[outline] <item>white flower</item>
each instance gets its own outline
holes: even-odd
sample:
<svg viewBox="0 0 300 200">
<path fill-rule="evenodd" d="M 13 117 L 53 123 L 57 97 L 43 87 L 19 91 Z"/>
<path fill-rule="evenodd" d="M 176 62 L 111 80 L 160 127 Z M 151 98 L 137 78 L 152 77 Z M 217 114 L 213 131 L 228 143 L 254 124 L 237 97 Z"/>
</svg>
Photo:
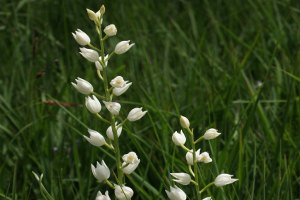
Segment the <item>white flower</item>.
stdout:
<svg viewBox="0 0 300 200">
<path fill-rule="evenodd" d="M 184 191 L 179 188 L 175 185 L 175 187 L 170 186 L 170 191 L 165 190 L 169 199 L 172 200 L 186 200 L 187 197 Z"/>
<path fill-rule="evenodd" d="M 130 111 L 127 117 L 128 120 L 131 121 L 131 122 L 136 121 L 142 118 L 147 112 L 148 111 L 142 111 L 142 107 L 140 108 L 135 108 Z"/>
<path fill-rule="evenodd" d="M 106 109 L 107 107 L 108 111 L 114 115 L 118 115 L 121 108 L 121 105 L 119 103 L 115 102 L 109 102 L 103 101 L 103 104 L 104 102 Z"/>
<path fill-rule="evenodd" d="M 91 165 L 91 169 L 94 176 L 98 181 L 99 182 L 101 182 L 108 179 L 110 176 L 110 171 L 106 164 L 105 164 L 104 160 L 102 160 L 101 165 L 98 161 L 97 164 L 96 169 L 92 163 Z"/>
<path fill-rule="evenodd" d="M 87 96 L 89 97 L 85 97 L 85 103 L 86 107 L 90 112 L 94 114 L 100 112 L 101 110 L 101 104 L 97 98 L 93 95 L 91 96 L 93 97 Z"/>
<path fill-rule="evenodd" d="M 122 41 L 117 44 L 114 51 L 116 54 L 122 54 L 128 51 L 134 44 L 135 43 L 129 44 L 130 40 L 126 41 Z"/>
<path fill-rule="evenodd" d="M 119 96 L 126 92 L 128 89 L 132 84 L 131 82 L 127 83 L 122 87 L 120 88 L 113 88 L 113 93 L 115 96 Z"/>
<path fill-rule="evenodd" d="M 95 146 L 99 146 L 98 147 L 105 145 L 103 144 L 106 144 L 106 142 L 103 136 L 98 132 L 94 130 L 88 129 L 88 131 L 90 135 L 90 137 L 84 136 L 85 139 L 91 144 Z"/>
<path fill-rule="evenodd" d="M 204 152 L 200 154 L 199 157 L 199 162 L 208 163 L 212 162 L 212 160 L 208 153 L 209 152 Z"/>
<path fill-rule="evenodd" d="M 81 93 L 87 95 L 93 92 L 93 86 L 87 81 L 83 79 L 78 77 L 79 78 L 75 79 L 76 83 L 71 82 L 73 83 L 71 83 L 76 90 Z"/>
<path fill-rule="evenodd" d="M 190 125 L 190 124 L 189 120 L 185 117 L 184 116 L 180 116 L 180 123 L 182 127 L 183 128 L 188 129 Z"/>
<path fill-rule="evenodd" d="M 189 165 L 193 165 L 193 152 L 192 154 L 193 150 L 190 150 L 190 151 L 186 153 L 186 158 L 187 162 Z M 198 162 L 199 162 L 200 158 L 200 149 L 198 149 L 195 154 L 195 161 Z"/>
<path fill-rule="evenodd" d="M 131 174 L 138 166 L 140 162 L 140 158 L 139 160 L 135 152 L 129 152 L 129 153 L 122 156 L 122 158 L 124 162 L 122 164 L 122 169 L 125 174 Z"/>
<path fill-rule="evenodd" d="M 113 24 L 111 24 L 109 25 L 104 28 L 104 32 L 107 36 L 112 37 L 110 36 L 115 36 L 117 33 L 117 29 L 115 25 Z"/>
<path fill-rule="evenodd" d="M 191 176 L 189 174 L 185 173 L 170 173 L 175 179 L 172 180 L 178 183 L 183 185 L 187 185 L 190 184 L 191 180 Z"/>
<path fill-rule="evenodd" d="M 132 189 L 130 187 L 122 185 L 122 186 L 117 185 L 113 185 L 115 186 L 115 190 L 114 190 L 116 198 L 119 200 L 130 200 L 132 197 L 134 193 Z"/>
<path fill-rule="evenodd" d="M 212 198 L 211 197 L 207 197 L 203 199 L 201 200 L 212 200 Z"/>
<path fill-rule="evenodd" d="M 105 195 L 103 194 L 99 191 L 98 192 L 95 200 L 111 200 L 111 198 L 110 198 L 107 190 L 105 193 Z"/>
<path fill-rule="evenodd" d="M 106 131 L 106 134 L 109 139 L 114 140 L 114 136 L 113 133 L 112 128 L 110 125 Z M 122 130 L 122 126 L 118 126 L 116 121 L 115 125 L 117 128 L 117 136 L 119 137 L 121 134 Z"/>
<path fill-rule="evenodd" d="M 122 76 L 118 76 L 116 77 L 110 81 L 110 85 L 115 88 L 122 88 L 126 83 L 123 78 Z"/>
<path fill-rule="evenodd" d="M 90 39 L 88 35 L 86 33 L 79 29 L 77 29 L 74 34 L 73 32 L 72 34 L 74 38 L 78 44 L 84 46 L 90 43 Z"/>
<path fill-rule="evenodd" d="M 126 163 L 131 164 L 135 163 L 139 160 L 136 153 L 134 152 L 129 152 L 128 154 L 124 154 L 122 157 L 122 160 Z"/>
<path fill-rule="evenodd" d="M 103 67 L 106 67 L 108 63 L 108 55 L 104 56 L 104 66 L 103 65 L 102 63 L 101 65 L 102 61 L 102 56 L 100 56 L 98 61 L 95 62 L 95 65 L 96 69 L 102 71 L 103 69 Z"/>
<path fill-rule="evenodd" d="M 95 22 L 96 23 L 100 18 L 100 11 L 96 12 L 96 13 L 93 11 L 89 9 L 86 9 L 89 17 L 90 19 L 91 20 Z"/>
<path fill-rule="evenodd" d="M 221 174 L 217 176 L 214 182 L 215 186 L 220 187 L 230 184 L 238 180 L 239 179 L 234 179 L 230 178 L 234 175 L 226 174 Z"/>
<path fill-rule="evenodd" d="M 175 145 L 180 146 L 185 144 L 186 140 L 186 138 L 183 132 L 182 133 L 182 129 L 179 134 L 176 130 L 173 134 L 172 137 L 172 141 L 173 141 Z"/>
<path fill-rule="evenodd" d="M 80 54 L 89 61 L 91 62 L 95 62 L 99 60 L 99 56 L 98 52 L 92 49 L 84 48 L 85 47 L 81 48 L 80 49 Z"/>
<path fill-rule="evenodd" d="M 219 133 L 216 129 L 212 128 L 210 129 L 209 129 L 204 133 L 203 137 L 205 140 L 209 140 L 214 139 L 220 135 L 222 133 Z"/>
</svg>

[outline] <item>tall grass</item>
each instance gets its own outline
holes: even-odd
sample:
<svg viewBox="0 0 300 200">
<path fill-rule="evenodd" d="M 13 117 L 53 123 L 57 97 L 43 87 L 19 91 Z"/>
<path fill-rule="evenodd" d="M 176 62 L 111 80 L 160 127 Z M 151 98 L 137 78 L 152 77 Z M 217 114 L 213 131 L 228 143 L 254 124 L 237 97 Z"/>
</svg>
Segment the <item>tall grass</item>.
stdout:
<svg viewBox="0 0 300 200">
<path fill-rule="evenodd" d="M 133 127 L 125 126 L 126 137 L 121 138 L 122 148 L 139 152 L 141 164 L 128 183 L 137 191 L 134 199 L 165 199 L 164 189 L 169 187 L 169 172 L 184 170 L 184 155 L 171 143 L 171 134 L 179 128 L 178 115 L 182 114 L 188 117 L 198 136 L 209 127 L 216 127 L 222 134 L 219 140 L 204 144 L 201 149 L 212 152 L 214 163 L 200 168 L 204 183 L 209 183 L 220 171 L 229 172 L 239 178 L 238 183 L 221 189 L 212 188 L 209 192 L 216 199 L 300 199 L 300 145 L 299 127 L 300 121 L 300 20 L 300 1 L 278 0 L 183 1 L 132 1 L 103 1 L 108 11 L 105 23 L 114 22 L 121 34 L 110 44 L 112 49 L 118 40 L 130 39 L 137 44 L 127 56 L 120 56 L 112 62 L 113 69 L 110 73 L 119 73 L 134 83 L 126 97 L 128 108 L 140 103 L 149 111 L 147 117 Z M 79 57 L 77 46 L 70 33 L 79 27 L 89 33 L 93 33 L 93 25 L 88 23 L 85 8 L 97 9 L 100 3 L 92 0 L 81 1 L 27 0 L 13 1 L 5 0 L 1 2 L 0 19 L 0 61 L 0 145 L 1 149 L 0 176 L 0 196 L 4 199 L 40 199 L 40 193 L 31 171 L 43 172 L 45 185 L 56 199 L 93 199 L 101 186 L 96 183 L 90 171 L 90 163 L 110 156 L 108 152 L 91 147 L 82 139 L 87 127 L 104 130 L 104 125 L 92 118 L 83 108 L 83 99 L 71 88 L 70 83 L 77 76 L 89 79 L 96 86 L 100 87 L 93 72 L 93 66 Z"/>
</svg>

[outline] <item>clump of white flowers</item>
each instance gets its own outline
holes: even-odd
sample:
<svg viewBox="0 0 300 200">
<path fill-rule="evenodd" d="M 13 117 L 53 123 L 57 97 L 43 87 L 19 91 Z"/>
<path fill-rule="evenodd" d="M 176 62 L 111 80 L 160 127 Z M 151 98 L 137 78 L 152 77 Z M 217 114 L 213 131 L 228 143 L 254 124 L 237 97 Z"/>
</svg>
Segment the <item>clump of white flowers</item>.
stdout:
<svg viewBox="0 0 300 200">
<path fill-rule="evenodd" d="M 83 31 L 78 29 L 72 34 L 75 40 L 81 47 L 79 53 L 88 61 L 94 63 L 96 73 L 102 83 L 103 95 L 95 92 L 91 83 L 79 77 L 72 83 L 73 87 L 80 93 L 85 95 L 85 105 L 87 110 L 102 121 L 107 124 L 106 137 L 96 130 L 88 129 L 89 136 L 83 136 L 93 146 L 110 149 L 114 154 L 116 165 L 116 172 L 111 172 L 112 168 L 107 166 L 104 160 L 97 162 L 95 166 L 91 163 L 91 170 L 93 175 L 99 183 L 105 183 L 114 190 L 115 198 L 120 200 L 133 198 L 134 193 L 133 189 L 125 185 L 125 174 L 129 175 L 136 170 L 140 162 L 140 160 L 135 152 L 132 151 L 121 156 L 121 151 L 119 145 L 119 140 L 122 130 L 122 126 L 126 121 L 133 122 L 142 118 L 148 112 L 141 109 L 143 108 L 134 108 L 122 118 L 121 105 L 115 98 L 125 93 L 132 84 L 119 75 L 114 78 L 110 79 L 109 74 L 107 74 L 108 62 L 113 56 L 123 54 L 130 50 L 135 45 L 128 40 L 121 41 L 116 44 L 113 52 L 105 52 L 105 43 L 107 39 L 116 35 L 118 31 L 115 25 L 111 24 L 103 27 L 103 16 L 105 12 L 105 8 L 103 4 L 97 12 L 87 9 L 87 13 L 90 20 L 94 22 L 99 37 L 100 43 L 99 47 L 94 46 L 88 34 Z M 110 199 L 108 191 L 102 194 L 100 190 L 96 197 L 97 200 L 104 199 Z M 117 116 L 119 123 L 115 120 Z M 102 101 L 104 106 L 100 105 Z M 114 181 L 108 180 L 114 178 Z"/>
<path fill-rule="evenodd" d="M 201 152 L 201 149 L 196 149 L 196 144 L 203 140 L 211 140 L 216 138 L 221 134 L 216 129 L 212 128 L 208 129 L 201 137 L 196 140 L 195 141 L 193 129 L 190 128 L 190 124 L 189 119 L 181 115 L 179 120 L 181 127 L 185 130 L 180 130 L 180 132 L 175 131 L 172 136 L 172 140 L 175 145 L 180 147 L 186 151 L 186 160 L 188 168 L 189 173 L 182 172 L 174 173 L 169 174 L 174 177 L 173 181 L 179 184 L 184 185 L 194 184 L 197 200 L 201 200 L 201 194 L 208 188 L 213 185 L 217 187 L 221 187 L 232 183 L 239 180 L 231 177 L 234 175 L 226 174 L 221 174 L 216 177 L 214 181 L 204 186 L 200 189 L 200 184 L 201 184 L 198 167 L 198 163 L 203 163 L 205 164 L 213 162 L 208 152 Z M 166 190 L 167 195 L 170 200 L 186 200 L 187 196 L 185 192 L 176 185 L 173 187 L 171 186 L 169 191 Z M 190 141 L 191 149 L 185 146 L 186 140 L 187 140 L 186 136 L 187 134 Z M 202 200 L 211 200 L 211 197 L 207 197 Z"/>
</svg>

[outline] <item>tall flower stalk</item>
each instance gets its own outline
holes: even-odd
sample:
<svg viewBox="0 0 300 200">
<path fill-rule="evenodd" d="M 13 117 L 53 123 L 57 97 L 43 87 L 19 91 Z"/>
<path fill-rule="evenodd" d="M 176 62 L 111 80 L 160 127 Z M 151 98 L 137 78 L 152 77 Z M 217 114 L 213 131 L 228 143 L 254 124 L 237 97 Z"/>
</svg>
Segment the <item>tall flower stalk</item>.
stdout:
<svg viewBox="0 0 300 200">
<path fill-rule="evenodd" d="M 217 130 L 212 128 L 207 130 L 204 135 L 195 140 L 194 135 L 193 129 L 190 128 L 190 124 L 189 119 L 183 116 L 180 116 L 180 124 L 184 131 L 181 130 L 179 134 L 176 130 L 172 136 L 172 140 L 176 146 L 181 147 L 186 153 L 186 160 L 188 167 L 189 174 L 184 172 L 176 173 L 170 173 L 174 177 L 173 181 L 182 185 L 186 185 L 193 184 L 195 189 L 196 197 L 197 200 L 201 200 L 201 195 L 210 187 L 214 185 L 217 187 L 221 187 L 233 183 L 239 179 L 230 178 L 234 175 L 226 174 L 221 174 L 216 177 L 214 181 L 206 185 L 201 188 L 200 183 L 199 168 L 198 163 L 208 163 L 213 162 L 208 152 L 204 152 L 200 153 L 200 149 L 197 150 L 196 145 L 203 140 L 209 140 L 214 139 L 221 134 Z M 170 186 L 170 191 L 166 190 L 167 195 L 170 200 L 186 200 L 187 196 L 184 191 L 175 185 L 175 187 Z M 190 141 L 191 149 L 185 146 L 186 141 L 186 137 L 184 132 L 186 132 Z M 205 200 L 213 198 L 210 197 L 206 197 Z"/>
<path fill-rule="evenodd" d="M 121 152 L 119 142 L 119 138 L 122 131 L 122 125 L 127 121 L 132 122 L 140 119 L 145 115 L 147 111 L 142 111 L 142 108 L 133 108 L 128 114 L 127 118 L 123 119 L 120 114 L 121 104 L 114 99 L 126 92 L 132 83 L 124 80 L 122 76 L 118 76 L 110 80 L 110 78 L 107 70 L 109 61 L 115 55 L 125 54 L 134 44 L 129 41 L 122 41 L 117 44 L 112 52 L 107 53 L 105 47 L 106 40 L 117 34 L 117 28 L 113 23 L 103 28 L 103 17 L 105 13 L 105 8 L 103 4 L 97 12 L 87 9 L 88 16 L 94 23 L 99 39 L 99 46 L 92 44 L 90 38 L 86 33 L 79 29 L 72 34 L 77 43 L 82 46 L 86 46 L 90 48 L 80 47 L 80 53 L 86 60 L 94 63 L 97 76 L 102 83 L 104 92 L 104 96 L 94 91 L 94 87 L 87 81 L 81 78 L 77 78 L 75 83 L 72 84 L 76 90 L 82 94 L 86 95 L 85 99 L 86 99 L 85 103 L 87 110 L 104 123 L 109 125 L 106 131 L 106 138 L 100 133 L 95 130 L 87 129 L 91 137 L 83 136 L 90 144 L 103 148 L 108 148 L 113 151 L 116 165 L 116 174 L 114 182 L 110 180 L 111 171 L 104 161 L 97 162 L 95 166 L 92 163 L 91 167 L 92 173 L 98 182 L 106 184 L 114 190 L 115 196 L 118 199 L 131 199 L 134 193 L 134 191 L 129 187 L 125 185 L 125 178 L 124 174 L 129 175 L 137 168 L 140 162 L 136 153 L 134 152 L 130 152 L 121 156 Z M 108 191 L 106 191 L 104 196 L 99 190 L 97 197 L 109 199 Z M 101 100 L 109 114 L 106 116 L 101 114 L 102 109 Z"/>
</svg>

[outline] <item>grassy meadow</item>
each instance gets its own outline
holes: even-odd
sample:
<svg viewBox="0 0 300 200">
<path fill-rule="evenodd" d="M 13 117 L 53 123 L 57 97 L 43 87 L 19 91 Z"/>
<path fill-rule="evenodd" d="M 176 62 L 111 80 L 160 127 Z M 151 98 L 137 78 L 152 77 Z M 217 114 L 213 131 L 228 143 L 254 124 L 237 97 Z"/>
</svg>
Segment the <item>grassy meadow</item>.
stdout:
<svg viewBox="0 0 300 200">
<path fill-rule="evenodd" d="M 111 152 L 105 149 L 93 147 L 82 137 L 87 134 L 87 127 L 95 129 L 104 134 L 107 127 L 85 109 L 83 97 L 69 84 L 78 76 L 90 81 L 96 90 L 101 92 L 102 86 L 97 78 L 94 65 L 83 58 L 71 33 L 78 28 L 88 33 L 92 40 L 98 41 L 94 26 L 87 16 L 85 8 L 98 10 L 101 3 L 106 5 L 105 25 L 112 23 L 118 28 L 118 34 L 108 42 L 111 51 L 118 41 L 130 39 L 136 44 L 130 51 L 123 55 L 113 57 L 109 64 L 108 72 L 110 80 L 118 74 L 133 82 L 131 88 L 118 99 L 122 105 L 121 113 L 125 116 L 132 107 L 143 106 L 148 112 L 145 117 L 134 123 L 125 123 L 120 141 L 122 154 L 135 150 L 142 162 L 126 183 L 136 191 L 133 199 L 167 199 L 165 191 L 171 184 L 170 172 L 187 171 L 184 151 L 174 145 L 171 139 L 173 132 L 181 129 L 178 118 L 181 114 L 188 117 L 198 138 L 209 128 L 216 127 L 221 133 L 220 138 L 199 144 L 202 151 L 209 151 L 214 162 L 200 166 L 201 185 L 209 183 L 221 172 L 232 174 L 240 181 L 222 188 L 211 187 L 202 197 L 211 196 L 215 199 L 228 200 L 234 199 L 277 200 L 300 199 L 300 4 L 299 0 L 214 0 L 190 1 L 186 0 L 150 1 L 133 0 L 127 1 L 116 0 L 106 1 L 84 0 L 2 0 L 0 12 L 0 152 L 0 199 L 13 200 L 42 199 L 38 183 L 31 172 L 44 173 L 43 184 L 56 200 L 79 199 L 94 199 L 98 190 L 105 191 L 108 186 L 97 183 L 91 172 L 90 164 L 103 159 L 111 166 L 115 168 Z M 183 185 L 183 189 L 188 195 L 188 199 L 196 199 L 192 189 Z M 113 191 L 109 189 L 112 198 Z"/>
</svg>

